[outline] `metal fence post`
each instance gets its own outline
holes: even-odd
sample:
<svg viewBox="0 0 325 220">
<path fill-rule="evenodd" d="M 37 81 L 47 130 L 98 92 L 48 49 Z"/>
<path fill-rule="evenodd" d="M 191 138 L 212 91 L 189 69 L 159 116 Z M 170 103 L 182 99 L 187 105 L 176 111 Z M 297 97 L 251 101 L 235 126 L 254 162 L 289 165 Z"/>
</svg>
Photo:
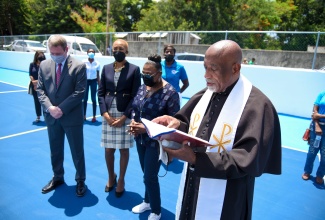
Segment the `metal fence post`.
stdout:
<svg viewBox="0 0 325 220">
<path fill-rule="evenodd" d="M 113 35 L 110 31 L 109 33 L 110 37 L 108 38 L 110 38 L 109 42 L 110 50 L 108 55 L 110 56 L 114 55 L 112 54 L 113 48 L 112 49 L 113 44 L 112 46 L 113 42 Z"/>
<path fill-rule="evenodd" d="M 314 70 L 315 62 L 316 62 L 317 52 L 318 45 L 320 36 L 320 31 L 318 31 L 317 39 L 315 49 L 314 51 L 314 55 L 312 65 L 312 70 Z"/>
<path fill-rule="evenodd" d="M 226 29 L 225 34 L 225 40 L 227 40 L 228 31 Z"/>
<path fill-rule="evenodd" d="M 157 54 L 160 55 L 161 47 L 161 37 L 162 33 L 163 32 L 159 31 L 159 35 L 158 48 Z"/>
</svg>

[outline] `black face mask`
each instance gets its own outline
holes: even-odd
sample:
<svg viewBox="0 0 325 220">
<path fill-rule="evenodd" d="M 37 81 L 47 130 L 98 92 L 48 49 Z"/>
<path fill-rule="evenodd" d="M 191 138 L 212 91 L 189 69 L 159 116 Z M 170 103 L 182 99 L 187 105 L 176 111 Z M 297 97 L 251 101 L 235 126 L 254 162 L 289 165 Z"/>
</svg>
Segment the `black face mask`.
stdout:
<svg viewBox="0 0 325 220">
<path fill-rule="evenodd" d="M 119 51 L 115 51 L 114 53 L 113 51 L 113 55 L 115 59 L 117 62 L 121 62 L 125 59 L 126 55 L 124 52 Z"/>
<path fill-rule="evenodd" d="M 155 82 L 154 81 L 154 77 L 153 76 L 149 76 L 145 75 L 147 76 L 142 76 L 144 84 L 147 86 L 152 87 L 157 83 Z"/>
<path fill-rule="evenodd" d="M 165 59 L 168 63 L 169 62 L 173 61 L 174 57 L 174 55 L 168 54 L 169 55 L 165 55 Z"/>
<path fill-rule="evenodd" d="M 38 59 L 37 57 L 38 61 L 43 62 L 41 61 L 45 60 L 45 57 L 38 57 Z"/>
</svg>

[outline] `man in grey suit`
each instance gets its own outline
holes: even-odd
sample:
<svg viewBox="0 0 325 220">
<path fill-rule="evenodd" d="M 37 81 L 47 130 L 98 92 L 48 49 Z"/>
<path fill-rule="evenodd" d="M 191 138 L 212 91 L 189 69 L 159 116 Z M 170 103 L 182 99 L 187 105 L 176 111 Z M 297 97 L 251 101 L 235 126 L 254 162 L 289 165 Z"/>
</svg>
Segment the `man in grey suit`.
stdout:
<svg viewBox="0 0 325 220">
<path fill-rule="evenodd" d="M 48 42 L 51 59 L 45 61 L 40 65 L 37 91 L 39 100 L 44 110 L 44 117 L 47 125 L 51 156 L 51 161 L 53 173 L 53 177 L 47 185 L 42 188 L 42 193 L 47 193 L 53 190 L 58 186 L 64 183 L 64 170 L 63 166 L 64 154 L 64 140 L 66 135 L 70 148 L 76 172 L 75 179 L 77 183 L 76 192 L 76 196 L 83 196 L 87 189 L 85 182 L 86 177 L 85 172 L 84 144 L 83 135 L 83 106 L 82 102 L 87 80 L 85 64 L 78 60 L 68 55 L 68 50 L 67 43 L 64 37 L 59 35 L 52 35 Z"/>
</svg>

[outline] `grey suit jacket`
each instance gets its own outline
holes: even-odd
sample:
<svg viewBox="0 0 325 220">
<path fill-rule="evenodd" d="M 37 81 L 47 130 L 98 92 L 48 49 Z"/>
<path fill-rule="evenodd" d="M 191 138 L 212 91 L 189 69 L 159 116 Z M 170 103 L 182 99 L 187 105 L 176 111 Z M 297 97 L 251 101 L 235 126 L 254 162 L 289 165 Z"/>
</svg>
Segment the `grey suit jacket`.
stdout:
<svg viewBox="0 0 325 220">
<path fill-rule="evenodd" d="M 46 60 L 41 62 L 39 72 L 37 90 L 39 100 L 43 108 L 45 121 L 49 125 L 54 125 L 55 120 L 47 111 L 48 108 L 52 106 L 57 106 L 63 111 L 63 116 L 59 120 L 63 126 L 74 126 L 83 124 L 83 116 L 84 118 L 82 103 L 87 82 L 86 67 L 84 63 L 70 56 L 68 56 L 62 70 L 59 86 L 60 87 L 56 88 L 55 63 L 52 59 Z"/>
</svg>

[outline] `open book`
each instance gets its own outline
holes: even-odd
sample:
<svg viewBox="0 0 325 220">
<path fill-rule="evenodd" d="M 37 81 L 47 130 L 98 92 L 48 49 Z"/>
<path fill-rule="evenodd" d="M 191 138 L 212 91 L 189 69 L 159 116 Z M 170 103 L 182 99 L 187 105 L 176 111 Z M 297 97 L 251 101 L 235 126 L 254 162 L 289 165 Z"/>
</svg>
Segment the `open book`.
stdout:
<svg viewBox="0 0 325 220">
<path fill-rule="evenodd" d="M 190 146 L 196 147 L 199 146 L 204 147 L 213 145 L 208 142 L 204 140 L 194 136 L 188 134 L 173 128 L 169 128 L 146 119 L 142 118 L 141 119 L 142 123 L 143 123 L 150 138 L 158 140 L 164 140 L 173 141 L 181 144 L 182 142 L 186 140 L 190 142 Z"/>
</svg>

